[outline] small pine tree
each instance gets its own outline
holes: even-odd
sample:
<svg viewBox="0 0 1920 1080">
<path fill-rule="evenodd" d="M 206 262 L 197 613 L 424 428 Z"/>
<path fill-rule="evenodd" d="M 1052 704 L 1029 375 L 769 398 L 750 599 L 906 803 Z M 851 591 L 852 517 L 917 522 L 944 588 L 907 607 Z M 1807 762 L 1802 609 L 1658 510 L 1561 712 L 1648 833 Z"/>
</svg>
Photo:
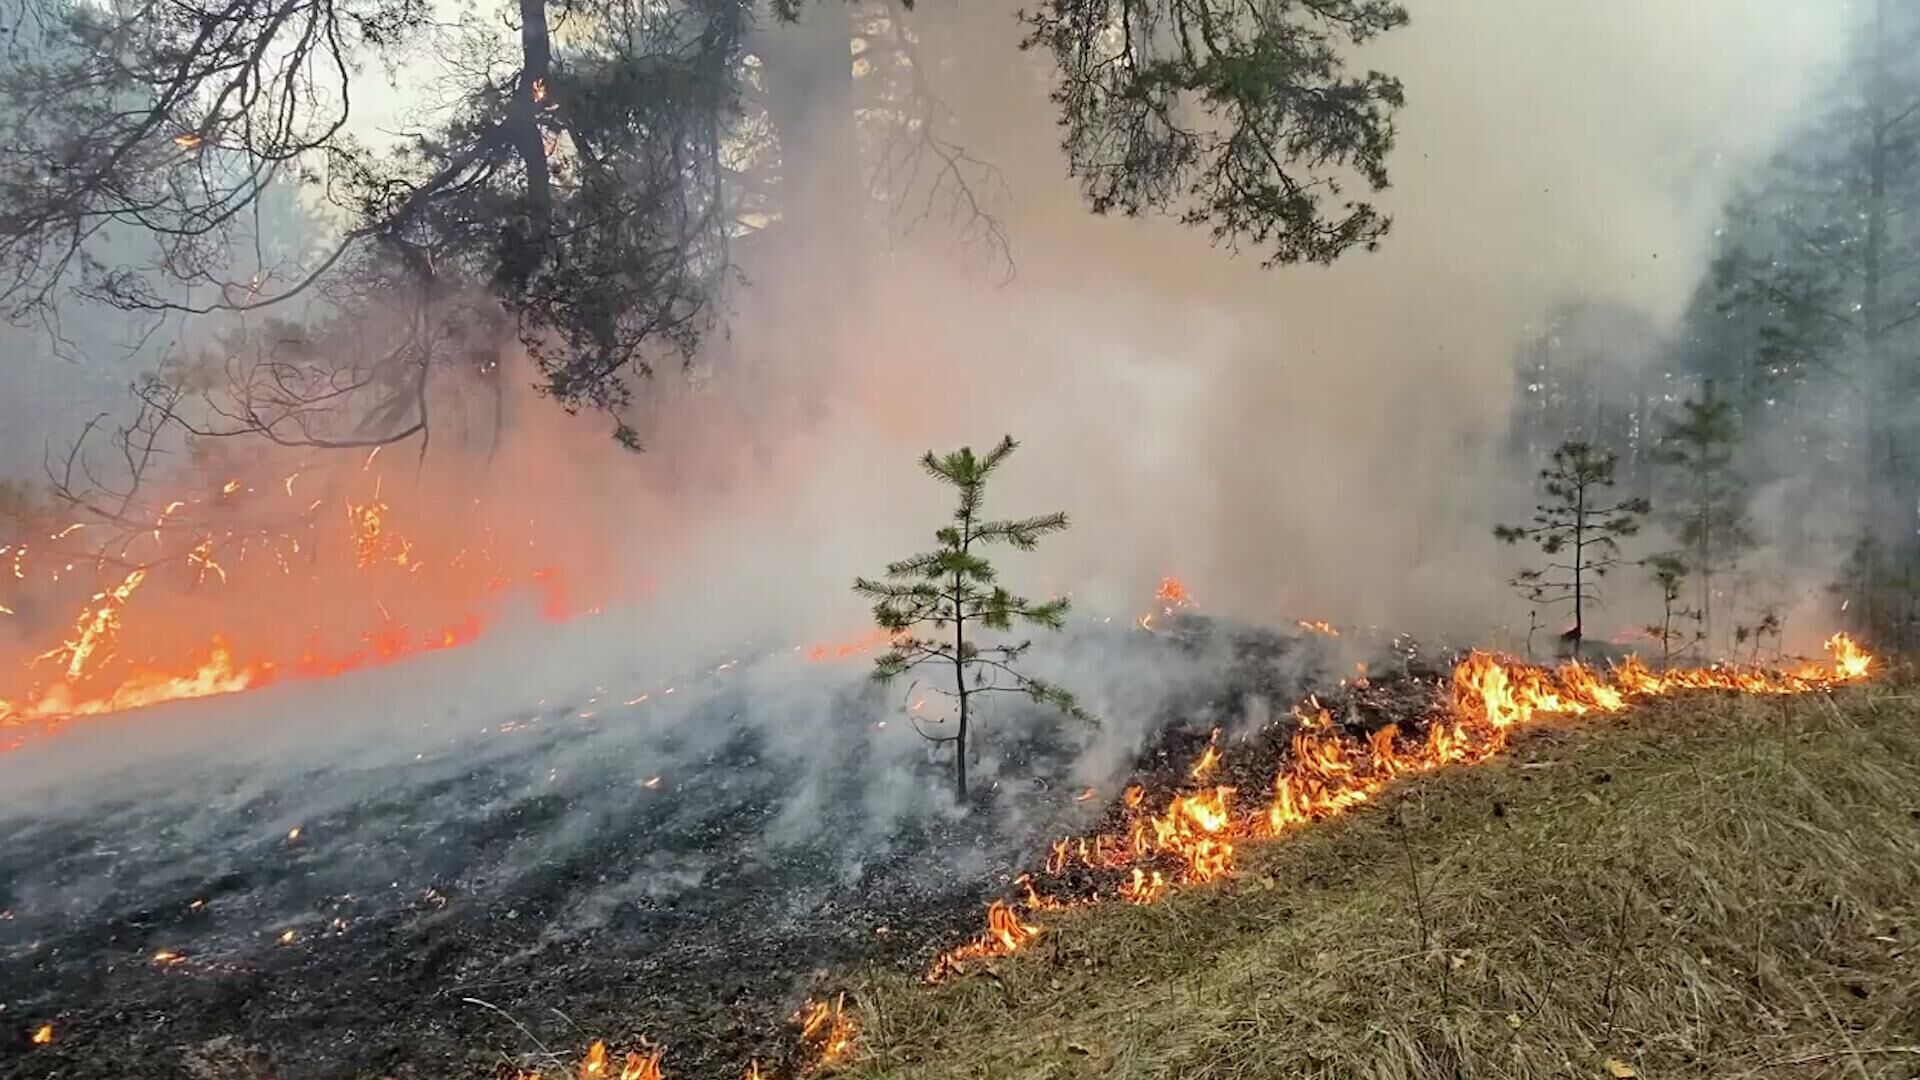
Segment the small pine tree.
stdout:
<svg viewBox="0 0 1920 1080">
<path fill-rule="evenodd" d="M 1731 570 L 1753 539 L 1746 512 L 1746 486 L 1733 464 L 1739 440 L 1738 419 L 1731 402 L 1716 399 L 1710 382 L 1702 400 L 1685 399 L 1680 417 L 1668 419 L 1651 455 L 1654 462 L 1672 469 L 1668 503 L 1676 533 L 1685 550 L 1691 576 L 1698 582 L 1697 608 L 1704 638 L 1711 645 L 1714 575 Z"/>
<path fill-rule="evenodd" d="M 1613 487 L 1617 455 L 1577 440 L 1563 443 L 1552 452 L 1549 466 L 1539 472 L 1544 494 L 1529 525 L 1496 525 L 1494 536 L 1512 545 L 1526 539 L 1536 544 L 1549 561 L 1540 567 L 1521 571 L 1512 582 L 1530 602 L 1544 606 L 1571 603 L 1574 626 L 1562 637 L 1571 643 L 1572 653 L 1578 657 L 1584 634 L 1585 609 L 1601 602 L 1596 581 L 1621 562 L 1619 540 L 1636 534 L 1651 505 L 1642 497 L 1610 502 L 1606 493 Z"/>
<path fill-rule="evenodd" d="M 1690 610 L 1678 605 L 1684 593 L 1687 574 L 1687 562 L 1675 553 L 1663 553 L 1648 558 L 1645 563 L 1651 571 L 1651 579 L 1661 591 L 1662 607 L 1661 622 L 1645 627 L 1648 634 L 1660 642 L 1662 647 L 1661 665 L 1663 669 L 1671 666 L 1675 643 L 1684 639 L 1684 632 L 1675 624 L 1677 620 L 1694 616 Z"/>
<path fill-rule="evenodd" d="M 958 489 L 959 497 L 952 524 L 936 531 L 937 548 L 888 565 L 884 580 L 856 579 L 855 591 L 874 600 L 874 615 L 879 627 L 896 635 L 891 649 L 877 659 L 874 677 L 884 682 L 922 665 L 950 666 L 954 688 L 939 691 L 957 702 L 957 725 L 952 736 L 922 735 L 936 742 L 955 744 L 955 794 L 964 802 L 967 797 L 967 745 L 975 698 L 993 692 L 1017 692 L 1080 719 L 1091 719 L 1068 691 L 1016 670 L 1012 665 L 1031 647 L 1031 640 L 982 647 L 969 631 L 1009 631 L 1017 621 L 1059 631 L 1069 608 L 1068 599 L 1058 598 L 1036 604 L 997 585 L 997 571 L 979 551 L 990 544 L 1006 544 L 1022 551 L 1033 550 L 1041 537 L 1068 528 L 1068 517 L 1061 512 L 1015 520 L 981 521 L 985 482 L 1019 445 L 1008 435 L 983 458 L 967 446 L 941 457 L 927 451 L 921 464 L 933 477 Z M 927 627 L 941 636 L 920 636 L 921 627 Z"/>
</svg>

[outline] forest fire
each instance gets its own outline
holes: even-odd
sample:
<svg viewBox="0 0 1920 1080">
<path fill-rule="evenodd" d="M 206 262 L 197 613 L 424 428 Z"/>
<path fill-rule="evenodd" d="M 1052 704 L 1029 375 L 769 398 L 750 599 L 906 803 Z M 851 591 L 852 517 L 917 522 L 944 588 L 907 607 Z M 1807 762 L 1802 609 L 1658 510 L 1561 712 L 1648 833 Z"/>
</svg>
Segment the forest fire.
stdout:
<svg viewBox="0 0 1920 1080">
<path fill-rule="evenodd" d="M 1044 865 L 1044 875 L 1063 880 L 1075 872 L 1124 875 L 1111 888 L 1118 899 L 1137 904 L 1153 903 L 1167 894 L 1172 883 L 1199 884 L 1232 874 L 1236 840 L 1277 837 L 1294 827 L 1329 818 L 1364 803 L 1397 778 L 1454 765 L 1477 764 L 1504 751 L 1512 732 L 1547 714 L 1617 713 L 1636 701 L 1684 690 L 1720 690 L 1767 695 L 1804 694 L 1863 679 L 1872 674 L 1874 659 L 1843 632 L 1825 642 L 1832 659 L 1784 672 L 1724 666 L 1654 671 L 1633 657 L 1605 674 L 1574 661 L 1549 670 L 1476 650 L 1454 666 L 1447 707 L 1426 719 L 1424 738 L 1387 724 L 1363 739 L 1342 732 L 1326 709 L 1311 697 L 1294 710 L 1296 725 L 1264 806 L 1236 807 L 1234 787 L 1213 784 L 1171 794 L 1160 812 L 1151 811 L 1140 785 L 1127 788 L 1120 823 L 1094 835 L 1056 840 Z M 923 974 L 927 982 L 940 982 L 976 961 L 1012 955 L 1043 930 L 1022 920 L 1020 906 L 1032 914 L 1100 901 L 1100 888 L 1057 896 L 1038 890 L 1029 874 L 1021 880 L 1024 896 L 1016 901 L 995 900 L 988 909 L 988 929 L 977 938 L 938 956 Z M 1217 729 L 1186 776 L 1197 785 L 1215 771 L 1221 759 Z"/>
<path fill-rule="evenodd" d="M 415 516 L 419 535 L 404 531 L 371 455 L 362 465 L 317 476 L 305 469 L 258 487 L 230 477 L 203 494 L 170 499 L 141 523 L 132 518 L 46 524 L 46 543 L 15 542 L 0 548 L 15 585 L 3 608 L 15 641 L 30 642 L 37 633 L 54 639 L 50 646 L 27 645 L 19 672 L 0 679 L 0 728 L 40 723 L 50 728 L 65 720 L 263 687 L 284 679 L 321 679 L 475 642 L 501 613 L 510 590 L 531 590 L 548 619 L 574 617 L 559 568 L 530 557 L 538 522 L 472 507 L 469 519 L 437 525 L 425 510 Z M 51 620 L 89 568 L 110 582 L 88 595 L 64 630 Z M 262 619 L 262 611 L 301 611 L 303 621 Z M 205 645 L 182 650 L 177 643 L 197 640 Z"/>
</svg>

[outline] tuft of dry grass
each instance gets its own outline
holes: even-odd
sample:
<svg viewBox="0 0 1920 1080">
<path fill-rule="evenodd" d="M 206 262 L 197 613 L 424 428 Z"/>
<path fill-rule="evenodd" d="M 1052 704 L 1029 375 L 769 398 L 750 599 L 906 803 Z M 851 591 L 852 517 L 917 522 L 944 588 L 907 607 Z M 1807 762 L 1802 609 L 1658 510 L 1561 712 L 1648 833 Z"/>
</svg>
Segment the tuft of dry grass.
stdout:
<svg viewBox="0 0 1920 1080">
<path fill-rule="evenodd" d="M 1244 850 L 1238 877 L 1142 908 L 1113 904 L 1059 916 L 1027 951 L 931 989 L 905 974 L 873 974 L 860 989 L 862 1046 L 851 1076 L 921 1080 L 1110 1077 L 1366 1078 L 1372 1080 L 1571 1077 L 1920 1078 L 1920 698 L 1909 687 L 1883 684 L 1789 700 L 1694 694 L 1610 718 L 1542 725 L 1496 762 L 1410 781 L 1359 812 Z"/>
</svg>

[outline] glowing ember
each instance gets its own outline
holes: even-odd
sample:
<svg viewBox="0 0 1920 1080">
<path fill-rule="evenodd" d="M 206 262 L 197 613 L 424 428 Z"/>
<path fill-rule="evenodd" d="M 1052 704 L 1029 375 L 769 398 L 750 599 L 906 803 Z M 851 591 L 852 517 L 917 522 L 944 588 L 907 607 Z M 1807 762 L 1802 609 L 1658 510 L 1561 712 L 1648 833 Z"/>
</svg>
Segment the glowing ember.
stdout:
<svg viewBox="0 0 1920 1080">
<path fill-rule="evenodd" d="M 54 1026 L 50 1023 L 45 1023 L 34 1029 L 29 1038 L 34 1045 L 46 1045 L 52 1042 L 54 1034 Z"/>
<path fill-rule="evenodd" d="M 1156 598 L 1172 607 L 1197 606 L 1185 586 L 1178 578 L 1164 576 L 1156 593 Z"/>
<path fill-rule="evenodd" d="M 278 941 L 282 946 L 294 944 L 297 939 L 297 932 L 293 929 L 287 929 L 279 935 Z"/>
<path fill-rule="evenodd" d="M 185 958 L 179 953 L 169 950 L 163 949 L 155 952 L 150 959 L 152 963 L 163 966 L 171 966 L 183 962 Z"/>
<path fill-rule="evenodd" d="M 1155 595 L 1162 605 L 1159 615 L 1173 616 L 1179 609 L 1199 606 L 1183 583 L 1178 578 L 1164 576 Z M 1151 633 L 1157 633 L 1153 624 L 1156 613 L 1148 612 L 1138 617 L 1135 622 L 1141 629 Z"/>
<path fill-rule="evenodd" d="M 842 659 L 871 652 L 877 648 L 891 644 L 897 634 L 884 630 L 875 630 L 854 639 L 838 643 L 824 643 L 811 646 L 807 651 L 808 659 L 815 662 Z M 802 647 L 797 645 L 794 651 L 799 651 Z"/>
</svg>

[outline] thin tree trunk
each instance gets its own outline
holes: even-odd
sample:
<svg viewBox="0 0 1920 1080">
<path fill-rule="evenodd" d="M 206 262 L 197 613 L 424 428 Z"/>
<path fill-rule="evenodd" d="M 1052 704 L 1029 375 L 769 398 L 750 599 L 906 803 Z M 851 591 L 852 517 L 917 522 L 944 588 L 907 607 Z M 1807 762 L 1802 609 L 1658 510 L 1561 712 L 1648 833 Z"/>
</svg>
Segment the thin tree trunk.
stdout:
<svg viewBox="0 0 1920 1080">
<path fill-rule="evenodd" d="M 1672 600 L 1670 592 L 1662 588 L 1667 593 L 1663 597 L 1663 611 L 1662 634 L 1661 639 L 1663 648 L 1662 663 L 1662 671 L 1671 668 L 1671 636 L 1672 614 Z"/>
<path fill-rule="evenodd" d="M 955 647 L 954 662 L 959 701 L 956 741 L 956 791 L 959 802 L 964 806 L 968 798 L 967 779 L 967 741 L 969 722 L 969 704 L 966 680 L 966 663 L 964 625 L 967 614 L 964 608 L 962 573 L 956 569 L 954 576 Z M 972 537 L 971 512 L 967 510 L 961 518 L 960 546 L 963 556 L 969 551 Z M 963 493 L 963 498 L 972 493 L 970 488 Z"/>
<path fill-rule="evenodd" d="M 969 706 L 964 657 L 964 613 L 958 611 L 958 600 L 956 602 L 955 636 L 955 655 L 954 662 L 958 692 L 958 723 L 955 747 L 955 770 L 956 796 L 963 805 L 968 799 L 967 773 L 967 742 L 969 722 Z M 955 579 L 955 593 L 959 596 L 960 578 L 956 572 Z"/>
<path fill-rule="evenodd" d="M 1702 633 L 1708 653 L 1711 654 L 1712 560 L 1711 536 L 1712 532 L 1712 509 L 1710 480 L 1703 445 L 1700 449 L 1701 459 L 1699 463 L 1700 497 L 1699 520 L 1700 538 L 1698 561 L 1702 584 L 1701 606 L 1702 620 Z"/>
<path fill-rule="evenodd" d="M 1575 543 L 1573 566 L 1575 614 L 1573 632 L 1573 658 L 1578 660 L 1583 652 L 1581 648 L 1584 635 L 1584 600 L 1583 567 L 1585 519 L 1585 485 L 1581 483 L 1576 492 Z"/>
</svg>

